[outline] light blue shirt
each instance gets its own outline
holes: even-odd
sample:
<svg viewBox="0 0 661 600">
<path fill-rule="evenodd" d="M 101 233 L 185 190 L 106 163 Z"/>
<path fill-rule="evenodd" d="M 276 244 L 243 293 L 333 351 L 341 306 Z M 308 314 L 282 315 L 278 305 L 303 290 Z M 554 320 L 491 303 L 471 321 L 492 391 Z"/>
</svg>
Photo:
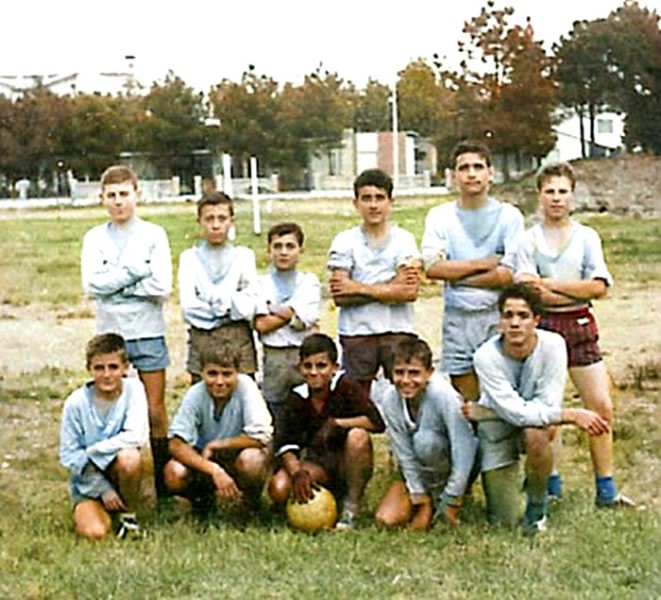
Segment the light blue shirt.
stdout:
<svg viewBox="0 0 661 600">
<path fill-rule="evenodd" d="M 477 350 L 474 356 L 474 364 L 480 387 L 480 395 L 479 404 L 495 411 L 500 418 L 517 427 L 543 427 L 561 422 L 563 397 L 567 375 L 567 354 L 565 341 L 559 334 L 544 330 L 536 329 L 537 342 L 533 351 L 525 360 L 520 361 L 507 356 L 502 349 L 502 340 L 500 335 L 493 336 Z"/>
<path fill-rule="evenodd" d="M 433 207 L 427 214 L 422 242 L 422 255 L 426 270 L 438 260 L 470 260 L 481 259 L 496 255 L 501 256 L 501 265 L 513 268 L 515 251 L 524 227 L 523 217 L 519 210 L 511 205 L 489 198 L 485 206 L 472 210 L 461 208 L 456 201 Z M 498 290 L 474 287 L 464 285 L 460 282 L 445 282 L 444 291 L 444 302 L 446 307 L 469 311 L 493 309 L 497 305 Z"/>
<path fill-rule="evenodd" d="M 95 300 L 97 333 L 113 332 L 120 334 L 127 340 L 165 336 L 166 330 L 162 306 L 172 289 L 172 269 L 170 249 L 166 233 L 162 227 L 135 217 L 122 226 L 109 222 L 92 228 L 84 235 L 81 258 L 82 287 L 85 293 Z"/>
<path fill-rule="evenodd" d="M 139 448 L 147 445 L 149 436 L 148 408 L 144 387 L 138 378 L 124 378 L 122 382 L 122 392 L 107 411 L 102 412 L 97 409 L 94 400 L 94 389 L 92 381 L 74 391 L 65 401 L 61 422 L 59 458 L 62 465 L 71 471 L 71 491 L 74 498 L 81 497 L 98 498 L 107 490 L 112 488 L 111 484 L 99 471 L 104 471 L 115 459 L 120 450 L 128 448 Z"/>
<path fill-rule="evenodd" d="M 180 302 L 185 320 L 188 324 L 200 329 L 211 330 L 231 321 L 252 320 L 255 312 L 257 297 L 256 283 L 257 276 L 254 252 L 248 248 L 226 244 L 219 246 L 212 246 L 203 241 L 196 246 L 182 252 L 179 259 L 178 280 Z"/>
<path fill-rule="evenodd" d="M 340 233 L 334 238 L 329 251 L 327 269 L 344 269 L 353 280 L 368 284 L 382 284 L 391 281 L 396 275 L 398 269 L 412 259 L 420 258 L 413 234 L 395 225 L 390 225 L 390 233 L 386 243 L 382 246 L 373 246 L 360 225 Z M 387 333 L 413 333 L 413 302 L 391 303 L 382 303 L 374 301 L 360 306 L 343 307 L 339 308 L 338 331 L 339 335 L 371 335 Z"/>
<path fill-rule="evenodd" d="M 443 494 L 460 497 L 464 494 L 477 451 L 478 442 L 469 423 L 461 412 L 461 397 L 441 374 L 433 373 L 421 398 L 416 420 L 411 417 L 407 403 L 399 394 L 394 385 L 384 381 L 372 387 L 372 396 L 386 424 L 386 430 L 391 448 L 401 471 L 410 494 L 422 494 L 427 492 L 424 475 L 424 470 L 416 454 L 413 439 L 419 432 L 428 432 L 446 439 L 445 447 L 449 448 L 450 474 Z"/>
<path fill-rule="evenodd" d="M 237 386 L 230 399 L 221 412 L 217 415 L 213 399 L 208 392 L 205 383 L 201 381 L 190 387 L 186 393 L 177 412 L 171 422 L 168 433 L 169 438 L 178 437 L 191 446 L 201 451 L 212 440 L 235 437 L 243 434 L 258 441 L 263 445 L 267 445 L 271 442 L 273 430 L 271 416 L 261 393 L 253 379 L 246 375 L 239 373 Z"/>
</svg>

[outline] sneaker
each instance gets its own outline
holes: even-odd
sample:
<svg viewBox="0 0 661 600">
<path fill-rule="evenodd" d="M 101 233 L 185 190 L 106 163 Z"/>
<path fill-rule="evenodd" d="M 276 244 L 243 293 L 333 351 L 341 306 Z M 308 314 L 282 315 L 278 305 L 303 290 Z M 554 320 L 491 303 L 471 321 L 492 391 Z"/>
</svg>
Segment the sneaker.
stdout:
<svg viewBox="0 0 661 600">
<path fill-rule="evenodd" d="M 335 526 L 335 529 L 341 531 L 346 531 L 350 530 L 355 529 L 357 517 L 356 513 L 350 510 L 345 508 L 342 512 L 341 516 Z"/>
<path fill-rule="evenodd" d="M 525 536 L 530 537 L 534 537 L 536 534 L 545 532 L 547 529 L 547 517 L 545 514 L 541 519 L 534 521 L 529 522 L 525 520 L 523 527 L 523 532 Z"/>
<path fill-rule="evenodd" d="M 118 518 L 118 522 L 119 522 L 116 535 L 117 539 L 136 539 L 141 537 L 141 531 L 135 513 L 121 513 Z"/>
<path fill-rule="evenodd" d="M 622 494 L 618 493 L 612 500 L 608 501 L 601 499 L 598 496 L 595 502 L 598 508 L 636 508 L 636 503 L 632 500 Z"/>
</svg>

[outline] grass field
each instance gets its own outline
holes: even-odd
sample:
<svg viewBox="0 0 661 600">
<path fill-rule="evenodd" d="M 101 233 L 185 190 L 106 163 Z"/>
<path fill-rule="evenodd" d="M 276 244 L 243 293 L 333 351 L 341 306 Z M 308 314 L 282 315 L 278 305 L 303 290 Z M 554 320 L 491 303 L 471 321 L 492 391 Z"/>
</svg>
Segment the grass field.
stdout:
<svg viewBox="0 0 661 600">
<path fill-rule="evenodd" d="M 661 219 L 631 219 L 602 215 L 580 216 L 602 234 L 609 264 L 617 281 L 612 300 L 598 304 L 603 332 L 623 332 L 609 339 L 609 367 L 615 375 L 617 479 L 623 489 L 638 500 L 642 509 L 626 512 L 598 511 L 593 508 L 593 481 L 584 437 L 567 428 L 562 463 L 566 493 L 561 503 L 552 507 L 549 532 L 531 541 L 514 532 L 487 528 L 480 486 L 463 513 L 464 523 L 457 531 L 440 527 L 425 535 L 404 531 L 381 531 L 372 525 L 371 515 L 390 478 L 384 436 L 376 436 L 377 470 L 369 487 L 360 531 L 312 536 L 289 532 L 282 519 L 265 509 L 258 519 L 243 527 L 235 519 L 202 532 L 175 508 L 167 515 L 152 515 L 143 523 L 148 534 L 140 541 L 91 544 L 75 540 L 71 525 L 66 471 L 57 464 L 58 428 L 63 399 L 85 379 L 81 347 L 68 347 L 59 367 L 48 354 L 59 329 L 29 338 L 35 350 L 12 355 L 10 347 L 0 362 L 0 598 L 293 598 L 298 597 L 413 598 L 654 598 L 661 594 L 660 507 L 661 432 L 659 425 L 659 358 L 657 293 L 661 287 Z M 53 313 L 59 321 L 81 323 L 83 340 L 92 329 L 91 311 L 79 292 L 79 256 L 82 233 L 105 218 L 102 209 L 0 213 L 0 335 L 18 320 L 30 336 L 29 317 L 36 322 Z M 345 201 L 275 202 L 270 213 L 262 212 L 263 230 L 279 220 L 294 219 L 302 224 L 309 238 L 300 268 L 324 275 L 325 253 L 334 234 L 356 222 L 349 199 Z M 174 258 L 196 238 L 193 205 L 140 207 L 139 214 L 166 227 Z M 439 199 L 406 199 L 397 204 L 392 219 L 412 231 L 420 242 L 426 211 Z M 265 236 L 252 236 L 249 202 L 237 204 L 238 242 L 255 248 L 260 272 L 266 268 Z M 173 411 L 186 388 L 179 362 L 169 373 L 168 404 Z M 422 315 L 419 327 L 426 333 L 437 330 L 441 312 L 428 312 Z M 422 295 L 435 311 L 436 285 L 428 284 Z M 619 329 L 634 304 L 636 328 Z M 184 325 L 175 318 L 173 338 L 179 344 Z M 21 364 L 34 364 L 32 353 L 44 357 L 41 366 L 22 369 Z M 323 322 L 327 331 L 333 328 L 334 314 L 327 310 Z"/>
</svg>

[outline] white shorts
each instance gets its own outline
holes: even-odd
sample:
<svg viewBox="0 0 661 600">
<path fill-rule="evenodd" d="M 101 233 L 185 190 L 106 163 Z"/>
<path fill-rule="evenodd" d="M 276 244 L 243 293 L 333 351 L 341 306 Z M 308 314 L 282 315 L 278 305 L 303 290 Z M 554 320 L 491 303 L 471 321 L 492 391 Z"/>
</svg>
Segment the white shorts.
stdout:
<svg viewBox="0 0 661 600">
<path fill-rule="evenodd" d="M 445 309 L 442 328 L 442 358 L 441 365 L 443 371 L 452 375 L 461 375 L 473 371 L 473 356 L 478 347 L 491 337 L 496 334 L 499 318 L 499 310 L 495 308 L 476 311 L 467 311 L 455 309 Z"/>
</svg>

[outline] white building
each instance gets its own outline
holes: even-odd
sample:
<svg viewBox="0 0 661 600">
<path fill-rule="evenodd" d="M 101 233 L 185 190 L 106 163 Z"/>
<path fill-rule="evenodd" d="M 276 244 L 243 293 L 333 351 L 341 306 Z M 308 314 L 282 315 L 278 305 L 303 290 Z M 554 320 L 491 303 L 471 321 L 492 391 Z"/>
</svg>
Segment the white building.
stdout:
<svg viewBox="0 0 661 600">
<path fill-rule="evenodd" d="M 554 128 L 557 136 L 556 145 L 542 162 L 572 161 L 584 157 L 593 157 L 608 156 L 616 153 L 624 147 L 624 114 L 604 111 L 598 114 L 595 120 L 595 146 L 590 149 L 590 124 L 588 115 L 583 116 L 584 146 L 584 153 L 581 149 L 580 118 L 575 112 L 560 123 Z"/>
</svg>

